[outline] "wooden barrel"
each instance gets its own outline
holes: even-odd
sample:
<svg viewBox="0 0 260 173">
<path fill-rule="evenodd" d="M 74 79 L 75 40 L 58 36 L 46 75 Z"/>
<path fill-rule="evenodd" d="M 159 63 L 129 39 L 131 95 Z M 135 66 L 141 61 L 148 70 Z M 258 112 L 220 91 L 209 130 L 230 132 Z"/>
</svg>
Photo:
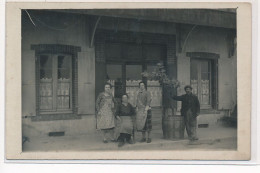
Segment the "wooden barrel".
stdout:
<svg viewBox="0 0 260 173">
<path fill-rule="evenodd" d="M 184 137 L 184 131 L 185 127 L 184 118 L 183 116 L 174 116 L 174 121 L 175 137 L 177 139 L 183 139 Z"/>
<path fill-rule="evenodd" d="M 168 139 L 183 139 L 184 137 L 184 118 L 181 116 L 175 116 L 177 115 L 169 117 L 168 118 L 168 123 L 167 121 L 168 126 L 168 130 L 167 128 L 168 134 Z"/>
<path fill-rule="evenodd" d="M 163 138 L 165 139 L 169 139 L 168 128 L 168 119 L 166 118 L 162 118 L 162 124 Z"/>
<path fill-rule="evenodd" d="M 175 131 L 174 127 L 175 129 L 174 116 L 170 116 L 169 118 L 168 116 L 168 120 L 167 124 L 168 122 L 168 127 L 167 132 L 168 130 L 168 137 L 169 135 L 168 139 L 174 139 L 175 137 Z"/>
</svg>

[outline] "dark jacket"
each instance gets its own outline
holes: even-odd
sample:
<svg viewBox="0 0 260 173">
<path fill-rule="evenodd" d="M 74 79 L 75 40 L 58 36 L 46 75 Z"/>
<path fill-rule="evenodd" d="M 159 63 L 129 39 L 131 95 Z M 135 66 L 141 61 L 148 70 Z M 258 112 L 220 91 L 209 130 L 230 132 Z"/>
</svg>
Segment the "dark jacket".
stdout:
<svg viewBox="0 0 260 173">
<path fill-rule="evenodd" d="M 121 103 L 121 104 L 118 105 L 116 111 L 116 116 L 135 116 L 136 114 L 136 112 L 133 106 L 129 103 L 126 105 L 128 106 L 126 106 Z"/>
<path fill-rule="evenodd" d="M 172 99 L 179 101 L 182 101 L 181 111 L 181 115 L 183 116 L 187 114 L 188 109 L 191 109 L 193 116 L 198 116 L 200 112 L 200 104 L 198 99 L 196 95 L 192 94 L 188 95 L 189 94 L 183 94 L 185 95 L 177 96 L 172 96 Z"/>
</svg>

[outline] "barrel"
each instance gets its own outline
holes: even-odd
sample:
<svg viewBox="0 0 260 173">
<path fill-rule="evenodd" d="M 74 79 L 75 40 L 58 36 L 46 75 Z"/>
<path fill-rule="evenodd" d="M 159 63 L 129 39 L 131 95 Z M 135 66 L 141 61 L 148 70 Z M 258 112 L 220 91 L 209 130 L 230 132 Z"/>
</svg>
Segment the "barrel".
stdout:
<svg viewBox="0 0 260 173">
<path fill-rule="evenodd" d="M 184 137 L 184 131 L 185 127 L 184 118 L 183 116 L 174 116 L 174 125 L 175 135 L 175 139 L 183 139 Z"/>
<path fill-rule="evenodd" d="M 176 116 L 171 116 L 167 118 L 168 120 L 167 125 L 167 129 L 168 139 L 183 139 L 184 137 L 184 127 L 185 129 L 184 122 L 184 118 L 181 116 L 174 115 Z"/>
<path fill-rule="evenodd" d="M 169 135 L 168 139 L 174 139 L 175 137 L 175 129 L 174 131 L 175 125 L 174 120 L 174 116 L 170 116 L 169 118 L 168 116 L 168 127 L 167 132 L 168 130 L 168 137 Z"/>
<path fill-rule="evenodd" d="M 162 124 L 163 138 L 165 139 L 169 139 L 168 128 L 168 119 L 163 117 L 162 120 Z"/>
</svg>

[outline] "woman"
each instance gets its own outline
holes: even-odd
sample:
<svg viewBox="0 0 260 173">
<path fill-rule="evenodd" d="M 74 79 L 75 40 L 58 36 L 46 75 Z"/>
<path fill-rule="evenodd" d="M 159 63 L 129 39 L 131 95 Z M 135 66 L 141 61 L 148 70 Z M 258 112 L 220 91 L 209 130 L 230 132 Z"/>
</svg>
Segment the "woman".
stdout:
<svg viewBox="0 0 260 173">
<path fill-rule="evenodd" d="M 117 117 L 120 121 L 120 128 L 119 133 L 120 131 L 120 135 L 118 138 L 119 144 L 118 142 L 118 147 L 122 147 L 125 143 L 126 140 L 129 144 L 133 144 L 133 142 L 131 138 L 131 136 L 133 132 L 135 119 L 135 110 L 131 104 L 129 103 L 128 102 L 128 95 L 124 94 L 122 97 L 122 103 L 118 105 L 116 113 Z"/>
<path fill-rule="evenodd" d="M 142 138 L 140 141 L 140 142 L 144 142 L 151 143 L 151 138 L 152 122 L 152 114 L 150 105 L 151 103 L 151 95 L 149 91 L 147 91 L 145 86 L 144 82 L 141 81 L 139 84 L 139 91 L 137 95 L 137 102 L 136 100 L 137 110 L 136 120 L 137 126 L 137 131 L 143 132 L 142 133 Z M 147 139 L 146 136 L 146 132 L 147 134 Z"/>
<path fill-rule="evenodd" d="M 113 132 L 115 125 L 115 117 L 113 111 L 113 110 L 115 103 L 114 97 L 112 96 L 111 89 L 111 85 L 110 83 L 106 83 L 104 89 L 105 91 L 99 94 L 99 95 L 96 101 L 96 107 L 97 115 L 96 113 L 97 123 L 97 129 L 100 129 L 103 133 L 103 141 L 104 143 L 108 143 L 109 137 L 111 141 L 115 141 L 113 137 Z"/>
</svg>

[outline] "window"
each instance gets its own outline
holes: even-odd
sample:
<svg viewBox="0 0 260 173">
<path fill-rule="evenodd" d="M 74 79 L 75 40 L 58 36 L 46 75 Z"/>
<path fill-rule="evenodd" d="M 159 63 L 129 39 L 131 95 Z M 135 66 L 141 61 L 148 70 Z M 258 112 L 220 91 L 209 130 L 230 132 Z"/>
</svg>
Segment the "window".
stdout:
<svg viewBox="0 0 260 173">
<path fill-rule="evenodd" d="M 40 112 L 71 112 L 72 108 L 72 59 L 71 55 L 53 54 L 44 54 L 39 56 L 40 84 L 39 94 L 40 104 Z"/>
<path fill-rule="evenodd" d="M 218 54 L 203 52 L 189 52 L 188 51 L 187 56 L 191 58 L 190 75 L 190 82 L 193 89 L 193 93 L 198 96 L 201 105 L 201 109 L 218 109 L 218 60 L 219 56 Z"/>
<path fill-rule="evenodd" d="M 32 45 L 31 49 L 35 50 L 36 58 L 36 109 L 37 115 L 73 114 L 73 115 L 77 114 L 78 83 L 78 75 L 77 58 L 77 54 L 80 50 L 80 47 L 71 46 L 67 45 L 45 44 L 41 44 L 39 45 Z"/>
<path fill-rule="evenodd" d="M 207 108 L 211 108 L 212 102 L 211 98 L 212 96 L 211 91 L 212 93 L 212 85 L 211 87 L 212 80 L 211 76 L 212 76 L 211 64 L 211 60 L 204 59 L 200 60 L 196 59 L 192 59 L 191 62 L 191 85 L 193 88 L 193 93 L 198 96 L 198 98 L 200 101 L 201 107 L 206 109 Z"/>
</svg>

